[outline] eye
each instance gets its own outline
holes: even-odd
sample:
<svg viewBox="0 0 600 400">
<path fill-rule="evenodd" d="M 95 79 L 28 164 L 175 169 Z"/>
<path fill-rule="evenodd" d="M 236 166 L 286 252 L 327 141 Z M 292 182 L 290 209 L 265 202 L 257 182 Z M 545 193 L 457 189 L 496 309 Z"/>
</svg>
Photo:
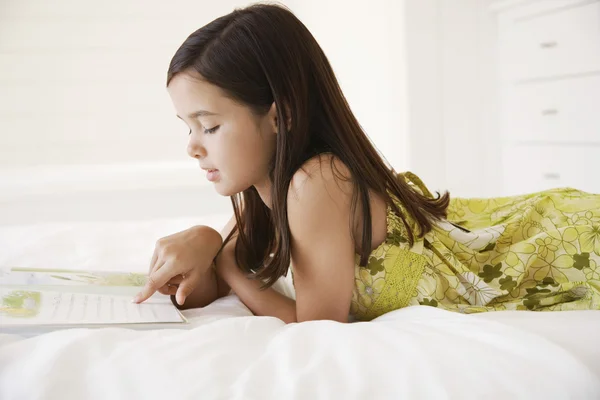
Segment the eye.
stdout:
<svg viewBox="0 0 600 400">
<path fill-rule="evenodd" d="M 206 134 L 211 134 L 217 131 L 220 126 L 218 125 L 214 127 L 209 129 L 205 129 L 204 132 Z"/>
</svg>

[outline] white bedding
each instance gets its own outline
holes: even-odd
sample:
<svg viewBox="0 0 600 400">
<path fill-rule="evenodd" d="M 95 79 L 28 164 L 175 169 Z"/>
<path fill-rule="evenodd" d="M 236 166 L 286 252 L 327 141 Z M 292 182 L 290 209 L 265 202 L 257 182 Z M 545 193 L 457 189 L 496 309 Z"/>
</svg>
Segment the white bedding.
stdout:
<svg viewBox="0 0 600 400">
<path fill-rule="evenodd" d="M 370 323 L 339 324 L 325 321 L 286 325 L 274 318 L 253 317 L 236 296 L 229 296 L 203 309 L 185 311 L 191 324 L 185 329 L 139 331 L 120 329 L 72 330 L 53 332 L 28 339 L 0 333 L 0 399 L 192 399 L 234 398 L 245 399 L 401 399 L 480 399 L 539 399 L 600 399 L 600 312 L 592 311 L 553 313 L 503 312 L 473 315 L 461 315 L 424 306 L 407 308 L 390 313 Z M 57 267 L 145 271 L 156 239 L 195 223 L 221 224 L 227 216 L 219 216 L 211 219 L 118 223 L 43 225 L 0 228 L 0 266 Z M 289 281 L 282 280 L 280 288 L 290 290 Z"/>
</svg>

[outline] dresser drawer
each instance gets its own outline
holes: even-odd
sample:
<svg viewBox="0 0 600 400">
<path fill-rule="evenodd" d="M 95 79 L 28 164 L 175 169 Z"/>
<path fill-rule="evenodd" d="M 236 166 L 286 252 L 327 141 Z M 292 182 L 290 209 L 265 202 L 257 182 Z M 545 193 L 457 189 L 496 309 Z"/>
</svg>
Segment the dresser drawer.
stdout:
<svg viewBox="0 0 600 400">
<path fill-rule="evenodd" d="M 500 42 L 505 64 L 504 68 L 506 72 L 505 78 L 511 81 L 515 81 L 581 73 L 600 70 L 600 1 L 591 3 L 587 2 L 574 2 L 574 6 L 561 8 L 528 16 L 514 17 L 500 26 Z"/>
<path fill-rule="evenodd" d="M 593 76 L 545 82 L 539 82 L 513 86 L 506 89 L 503 100 L 505 107 L 502 124 L 503 136 L 515 141 L 552 142 L 577 142 L 600 143 L 600 74 Z"/>
<path fill-rule="evenodd" d="M 504 191 L 509 195 L 529 193 L 559 187 L 571 187 L 593 193 L 600 193 L 600 146 L 521 146 L 508 147 L 504 153 Z"/>
</svg>

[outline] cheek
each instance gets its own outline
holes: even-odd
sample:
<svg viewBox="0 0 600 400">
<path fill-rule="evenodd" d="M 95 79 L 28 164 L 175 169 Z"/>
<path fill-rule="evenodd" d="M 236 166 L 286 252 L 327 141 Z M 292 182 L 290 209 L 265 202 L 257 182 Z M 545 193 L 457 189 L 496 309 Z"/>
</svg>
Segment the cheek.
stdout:
<svg viewBox="0 0 600 400">
<path fill-rule="evenodd" d="M 222 132 L 222 136 L 215 142 L 214 151 L 214 162 L 219 164 L 223 173 L 223 187 L 228 186 L 234 189 L 238 192 L 246 189 L 250 186 L 261 180 L 268 171 L 268 166 L 274 150 L 274 138 L 266 137 L 264 133 L 261 135 L 256 127 L 249 123 L 246 125 L 241 125 Z"/>
<path fill-rule="evenodd" d="M 233 173 L 234 171 L 238 174 L 243 174 L 252 171 L 262 157 L 264 150 L 260 144 L 260 141 L 253 138 L 254 133 L 252 132 L 249 134 L 233 135 L 225 139 L 220 145 L 219 157 L 224 166 Z"/>
<path fill-rule="evenodd" d="M 224 138 L 220 141 L 213 148 L 212 160 L 218 167 L 221 173 L 221 178 L 216 187 L 217 192 L 221 195 L 228 196 L 238 193 L 246 189 L 252 185 L 252 172 L 250 166 L 253 164 L 251 155 L 254 149 L 248 148 L 248 144 L 242 140 L 233 138 Z"/>
</svg>

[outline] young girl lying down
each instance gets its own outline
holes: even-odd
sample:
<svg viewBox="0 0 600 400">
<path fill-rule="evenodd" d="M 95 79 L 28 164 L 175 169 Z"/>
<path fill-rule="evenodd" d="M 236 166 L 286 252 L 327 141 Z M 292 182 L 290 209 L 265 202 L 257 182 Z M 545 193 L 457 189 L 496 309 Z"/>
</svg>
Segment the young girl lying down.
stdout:
<svg viewBox="0 0 600 400">
<path fill-rule="evenodd" d="M 351 319 L 368 320 L 402 307 L 421 304 L 466 313 L 497 310 L 567 310 L 600 308 L 600 196 L 566 188 L 513 197 L 482 199 L 450 199 L 449 193 L 432 195 L 418 177 L 410 173 L 397 174 L 377 153 L 349 108 L 327 58 L 309 31 L 289 10 L 277 5 L 252 5 L 219 18 L 191 34 L 172 57 L 167 76 L 167 89 L 179 117 L 189 126 L 188 154 L 196 159 L 219 194 L 232 197 L 233 217 L 220 234 L 208 226 L 196 226 L 159 240 L 151 262 L 148 283 L 133 301 L 142 302 L 157 291 L 170 295 L 180 309 L 202 307 L 233 291 L 255 315 L 273 316 L 289 323 L 324 319 L 346 322 Z M 274 282 L 291 271 L 297 299 L 288 298 L 271 288 Z"/>
</svg>

